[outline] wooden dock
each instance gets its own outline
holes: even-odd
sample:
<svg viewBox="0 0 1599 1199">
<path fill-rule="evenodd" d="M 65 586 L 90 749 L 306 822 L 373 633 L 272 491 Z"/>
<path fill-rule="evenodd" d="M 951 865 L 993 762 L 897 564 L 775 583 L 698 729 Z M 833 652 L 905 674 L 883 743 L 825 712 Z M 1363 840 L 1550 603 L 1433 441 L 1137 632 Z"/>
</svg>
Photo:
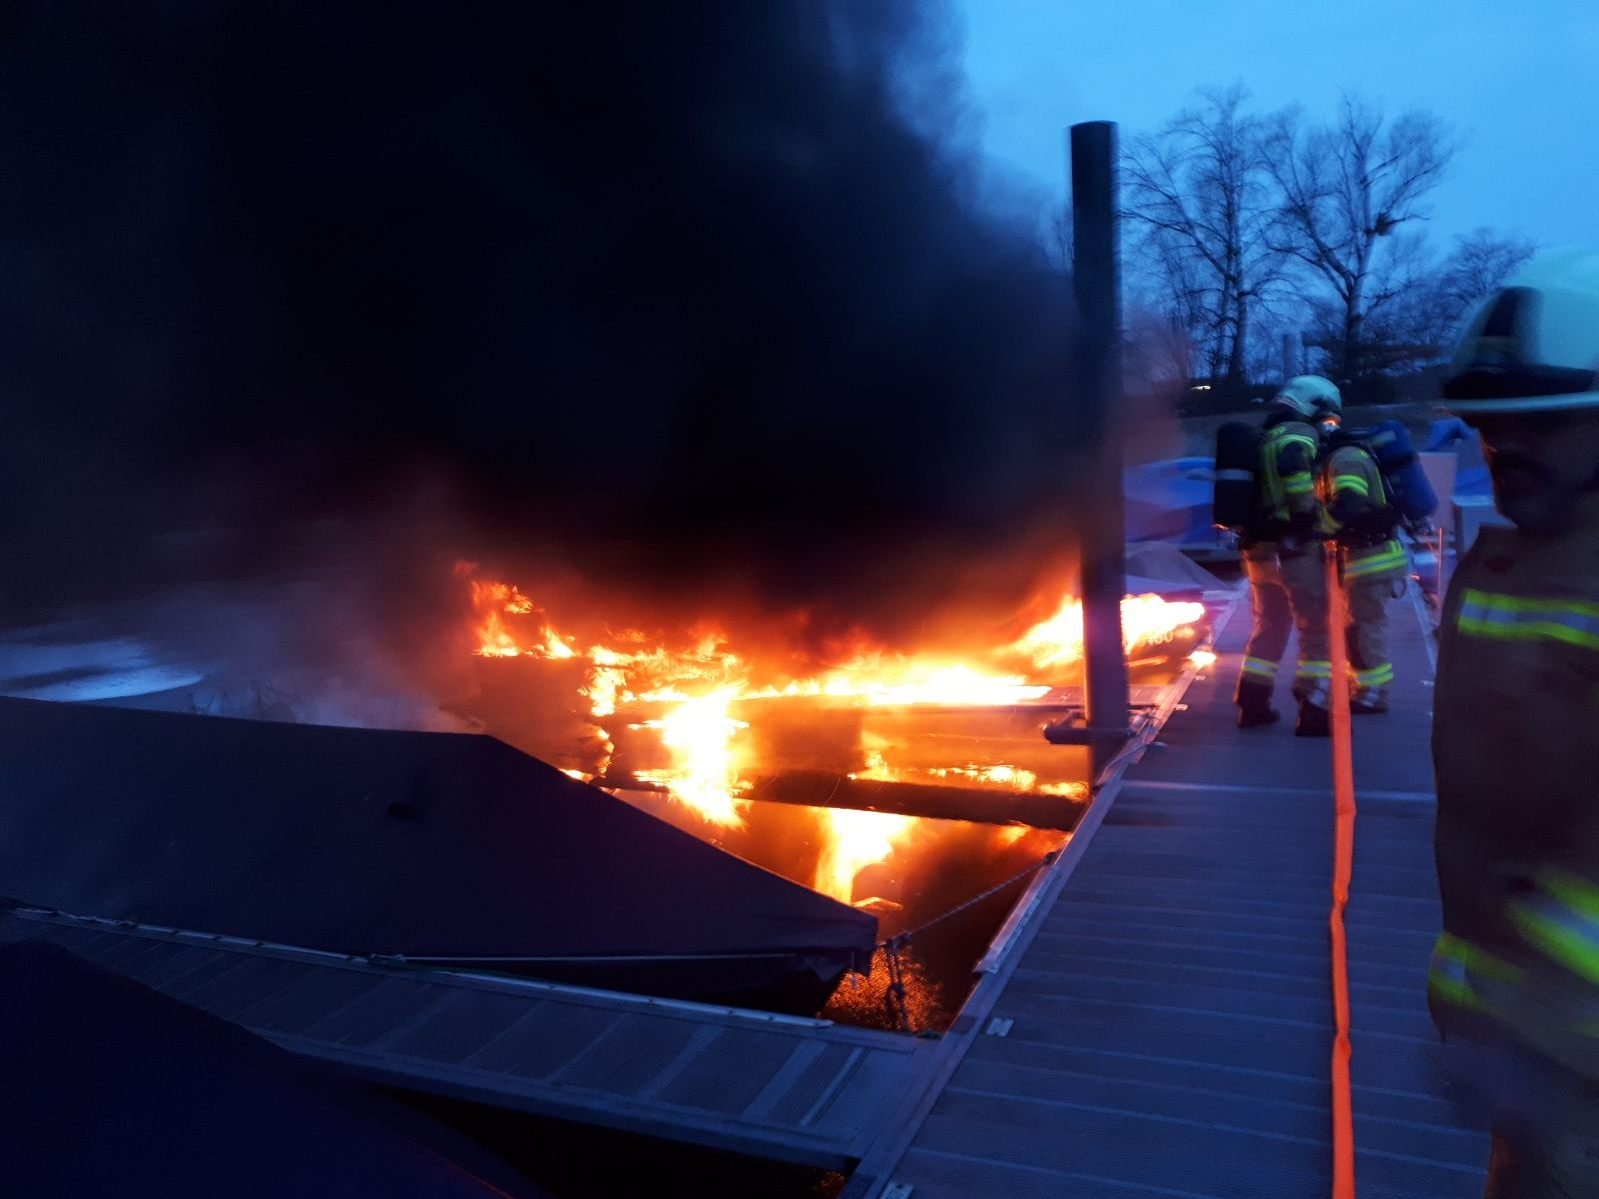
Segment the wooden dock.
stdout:
<svg viewBox="0 0 1599 1199">
<path fill-rule="evenodd" d="M 0 911 L 0 941 L 44 940 L 345 1074 L 411 1090 L 826 1168 L 848 1169 L 878 1130 L 877 1112 L 926 1071 L 920 1059 L 931 1043 L 827 1022 L 510 979 L 391 967 L 360 959 L 174 930 L 89 920 L 34 910 Z"/>
</svg>

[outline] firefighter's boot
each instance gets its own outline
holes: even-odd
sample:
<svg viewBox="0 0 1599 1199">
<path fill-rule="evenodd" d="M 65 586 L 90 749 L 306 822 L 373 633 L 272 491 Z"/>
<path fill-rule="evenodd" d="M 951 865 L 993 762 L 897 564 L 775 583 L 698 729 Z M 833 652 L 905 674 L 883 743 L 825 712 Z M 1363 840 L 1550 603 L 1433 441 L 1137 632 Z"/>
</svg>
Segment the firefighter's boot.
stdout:
<svg viewBox="0 0 1599 1199">
<path fill-rule="evenodd" d="M 1273 687 L 1247 678 L 1240 680 L 1235 701 L 1238 707 L 1238 726 L 1243 729 L 1267 726 L 1280 721 L 1280 713 L 1271 703 Z"/>
<path fill-rule="evenodd" d="M 1383 714 L 1389 711 L 1387 689 L 1382 687 L 1359 688 L 1352 697 L 1350 708 L 1352 714 Z"/>
<path fill-rule="evenodd" d="M 1330 737 L 1330 715 L 1327 709 L 1320 706 L 1310 699 L 1301 699 L 1299 713 L 1294 732 L 1298 737 Z"/>
</svg>

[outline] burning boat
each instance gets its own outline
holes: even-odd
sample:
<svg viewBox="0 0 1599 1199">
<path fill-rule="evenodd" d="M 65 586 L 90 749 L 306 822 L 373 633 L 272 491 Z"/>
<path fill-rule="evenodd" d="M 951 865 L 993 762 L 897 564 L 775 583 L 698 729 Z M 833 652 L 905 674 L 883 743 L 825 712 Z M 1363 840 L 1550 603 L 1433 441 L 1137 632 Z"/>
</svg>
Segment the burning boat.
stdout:
<svg viewBox="0 0 1599 1199">
<path fill-rule="evenodd" d="M 1047 744 L 1039 728 L 1078 701 L 1083 617 L 1075 599 L 1058 600 L 982 649 L 936 641 L 907 652 L 857 636 L 822 660 L 749 626 L 740 637 L 703 625 L 676 633 L 567 622 L 518 588 L 462 565 L 456 571 L 465 601 L 464 646 L 479 676 L 469 717 L 491 736 L 328 727 L 11 699 L 0 701 L 0 895 L 47 908 L 344 953 L 518 973 L 568 983 L 790 1011 L 818 1011 L 848 969 L 866 970 L 878 941 L 909 927 L 908 892 L 948 907 L 1050 851 L 1078 819 L 1090 785 L 1083 752 Z M 1126 646 L 1133 669 L 1168 669 L 1203 637 L 1204 605 L 1145 593 L 1123 603 Z"/>
</svg>

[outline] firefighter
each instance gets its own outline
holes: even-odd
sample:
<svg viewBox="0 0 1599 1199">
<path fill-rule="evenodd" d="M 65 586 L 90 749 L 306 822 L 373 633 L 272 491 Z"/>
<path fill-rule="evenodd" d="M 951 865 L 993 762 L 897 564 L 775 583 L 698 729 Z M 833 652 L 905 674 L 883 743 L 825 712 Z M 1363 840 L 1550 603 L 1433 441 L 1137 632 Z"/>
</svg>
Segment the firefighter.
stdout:
<svg viewBox="0 0 1599 1199">
<path fill-rule="evenodd" d="M 1315 473 L 1320 436 L 1314 422 L 1338 402 L 1337 387 L 1319 376 L 1300 376 L 1287 381 L 1272 400 L 1263 427 L 1257 490 L 1257 516 L 1243 536 L 1241 552 L 1250 587 L 1253 625 L 1235 695 L 1239 727 L 1248 728 L 1274 723 L 1281 717 L 1271 703 L 1278 666 L 1293 626 L 1299 631 L 1299 657 L 1292 692 L 1299 705 L 1296 735 L 1327 736 L 1331 670 Z"/>
<path fill-rule="evenodd" d="M 1324 506 L 1324 528 L 1339 554 L 1347 617 L 1346 633 L 1351 674 L 1351 711 L 1356 714 L 1379 714 L 1388 711 L 1388 689 L 1394 681 L 1394 670 L 1386 650 L 1387 601 L 1403 595 L 1409 564 L 1404 547 L 1395 534 L 1401 519 L 1376 460 L 1363 443 L 1360 431 L 1340 429 L 1341 413 L 1332 409 L 1322 422 L 1325 449 L 1319 486 Z"/>
<path fill-rule="evenodd" d="M 1537 258 L 1488 301 L 1465 329 L 1443 395 L 1482 435 L 1498 508 L 1513 527 L 1483 529 L 1451 581 L 1441 623 L 1433 741 L 1437 794 L 1435 846 L 1443 925 L 1429 976 L 1429 1001 L 1453 1076 L 1483 1107 L 1494 1134 L 1488 1194 L 1502 1198 L 1599 1195 L 1599 807 L 1593 790 L 1599 774 L 1599 252 L 1570 252 Z"/>
</svg>

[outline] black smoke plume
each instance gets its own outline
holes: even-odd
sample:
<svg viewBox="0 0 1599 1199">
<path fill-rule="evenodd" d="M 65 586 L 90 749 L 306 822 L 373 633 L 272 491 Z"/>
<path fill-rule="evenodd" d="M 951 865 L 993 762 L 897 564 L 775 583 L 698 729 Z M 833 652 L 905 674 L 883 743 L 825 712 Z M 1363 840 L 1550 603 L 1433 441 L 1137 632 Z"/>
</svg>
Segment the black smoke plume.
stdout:
<svg viewBox="0 0 1599 1199">
<path fill-rule="evenodd" d="M 733 585 L 758 602 L 889 622 L 1062 512 L 1080 429 L 1071 407 L 1068 303 L 1029 229 L 1010 229 L 981 210 L 949 14 L 935 4 L 801 0 L 520 4 L 134 3 L 86 6 L 20 0 L 0 20 L 0 527 L 4 532 L 0 617 L 182 579 L 292 570 L 303 560 L 371 558 L 388 594 L 416 596 L 423 578 L 450 589 L 447 558 L 561 563 L 593 584 L 677 599 Z"/>
</svg>

